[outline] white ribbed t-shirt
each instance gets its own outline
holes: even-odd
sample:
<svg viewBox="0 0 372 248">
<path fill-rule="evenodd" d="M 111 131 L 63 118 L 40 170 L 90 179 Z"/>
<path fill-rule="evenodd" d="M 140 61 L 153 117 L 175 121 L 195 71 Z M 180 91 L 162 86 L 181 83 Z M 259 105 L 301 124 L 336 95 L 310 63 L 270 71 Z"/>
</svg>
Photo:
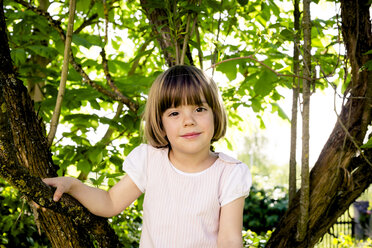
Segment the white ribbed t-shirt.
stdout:
<svg viewBox="0 0 372 248">
<path fill-rule="evenodd" d="M 212 166 L 202 172 L 194 173 L 187 173 L 177 170 L 170 162 L 168 156 L 168 149 L 158 149 L 146 144 L 142 144 L 131 152 L 125 160 L 123 168 L 140 190 L 145 193 L 143 208 L 143 221 L 140 247 L 145 248 L 200 248 L 217 247 L 217 238 L 219 223 L 220 208 L 238 198 L 248 196 L 252 181 L 250 172 L 247 165 L 222 153 L 218 153 L 218 158 Z"/>
</svg>

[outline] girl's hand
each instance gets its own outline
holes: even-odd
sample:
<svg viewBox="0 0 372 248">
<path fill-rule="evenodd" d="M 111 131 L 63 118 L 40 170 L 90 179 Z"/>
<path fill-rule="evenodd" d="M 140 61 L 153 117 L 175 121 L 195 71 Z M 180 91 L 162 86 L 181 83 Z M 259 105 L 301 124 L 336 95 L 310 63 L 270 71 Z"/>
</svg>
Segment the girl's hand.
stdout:
<svg viewBox="0 0 372 248">
<path fill-rule="evenodd" d="M 48 185 L 56 188 L 53 198 L 54 201 L 58 202 L 64 193 L 69 193 L 71 190 L 72 186 L 76 183 L 77 179 L 70 177 L 55 177 L 53 178 L 46 178 L 42 179 L 44 183 Z"/>
</svg>

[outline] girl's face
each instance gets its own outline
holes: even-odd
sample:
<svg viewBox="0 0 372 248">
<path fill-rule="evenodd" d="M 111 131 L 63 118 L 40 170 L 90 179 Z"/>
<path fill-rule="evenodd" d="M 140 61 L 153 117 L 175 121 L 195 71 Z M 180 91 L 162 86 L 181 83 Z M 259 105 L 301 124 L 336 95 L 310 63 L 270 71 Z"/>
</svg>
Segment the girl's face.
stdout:
<svg viewBox="0 0 372 248">
<path fill-rule="evenodd" d="M 173 153 L 179 152 L 183 154 L 193 155 L 200 154 L 204 152 L 209 152 L 211 142 L 214 132 L 214 119 L 212 110 L 204 100 L 202 106 L 190 105 L 181 105 L 177 107 L 173 107 L 169 108 L 163 113 L 162 118 L 163 127 L 166 135 L 170 143 Z"/>
</svg>

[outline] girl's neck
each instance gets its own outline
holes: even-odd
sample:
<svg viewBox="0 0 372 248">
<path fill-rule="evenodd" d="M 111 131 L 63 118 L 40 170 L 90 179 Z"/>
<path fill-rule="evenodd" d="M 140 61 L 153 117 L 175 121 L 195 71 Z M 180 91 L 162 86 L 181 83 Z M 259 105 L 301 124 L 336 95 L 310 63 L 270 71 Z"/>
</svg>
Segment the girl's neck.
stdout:
<svg viewBox="0 0 372 248">
<path fill-rule="evenodd" d="M 173 166 L 182 171 L 188 173 L 195 173 L 200 172 L 208 168 L 215 162 L 218 157 L 216 154 L 208 150 L 209 151 L 196 155 L 192 155 L 192 156 L 185 154 L 175 152 L 171 149 L 170 148 L 169 155 L 169 159 Z"/>
</svg>

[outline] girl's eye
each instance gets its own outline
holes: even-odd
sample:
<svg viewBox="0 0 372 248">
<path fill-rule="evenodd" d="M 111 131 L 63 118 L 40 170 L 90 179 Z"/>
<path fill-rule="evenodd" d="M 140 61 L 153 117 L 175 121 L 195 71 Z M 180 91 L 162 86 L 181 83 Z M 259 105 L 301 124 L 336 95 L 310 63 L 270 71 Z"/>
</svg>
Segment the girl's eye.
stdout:
<svg viewBox="0 0 372 248">
<path fill-rule="evenodd" d="M 208 110 L 204 107 L 198 107 L 196 110 L 196 112 L 201 112 L 206 111 Z"/>
<path fill-rule="evenodd" d="M 172 117 L 174 117 L 178 115 L 180 113 L 176 112 L 172 112 L 167 116 Z"/>
</svg>

